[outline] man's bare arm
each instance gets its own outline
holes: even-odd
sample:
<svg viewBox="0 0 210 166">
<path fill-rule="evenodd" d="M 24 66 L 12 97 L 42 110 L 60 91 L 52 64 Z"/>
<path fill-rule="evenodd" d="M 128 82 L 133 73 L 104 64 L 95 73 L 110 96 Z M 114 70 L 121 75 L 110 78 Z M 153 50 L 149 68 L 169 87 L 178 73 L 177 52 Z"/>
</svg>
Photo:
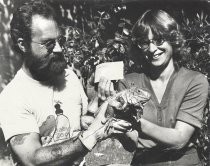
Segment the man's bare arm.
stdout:
<svg viewBox="0 0 210 166">
<path fill-rule="evenodd" d="M 105 117 L 106 110 L 108 105 L 108 103 L 106 100 L 99 108 L 98 114 L 91 125 L 80 135 L 78 139 L 74 140 L 68 140 L 61 143 L 48 146 L 44 147 L 41 146 L 40 137 L 39 133 L 32 133 L 19 135 L 15 136 L 10 139 L 10 144 L 13 151 L 24 165 L 29 166 L 42 165 L 46 166 L 47 165 L 65 165 L 65 163 L 71 163 L 75 161 L 79 158 L 82 157 L 94 147 L 97 142 L 102 140 L 106 138 L 112 134 L 112 133 L 117 134 L 122 134 L 130 128 L 131 124 L 125 121 L 121 120 L 113 123 L 113 128 L 114 128 L 112 132 L 105 132 L 106 127 L 108 122 Z"/>
<path fill-rule="evenodd" d="M 71 140 L 65 141 L 61 143 L 45 147 L 42 147 L 40 142 L 40 138 L 39 134 L 35 133 L 30 133 L 28 134 L 24 134 L 15 136 L 10 139 L 10 144 L 13 151 L 17 156 L 22 163 L 27 166 L 42 165 L 63 165 L 68 162 L 72 162 L 78 159 L 78 157 L 81 157 L 87 154 L 88 150 L 81 142 L 79 139 L 75 140 L 76 141 Z"/>
<path fill-rule="evenodd" d="M 80 135 L 78 139 L 74 140 L 68 140 L 61 143 L 56 144 L 44 147 L 42 147 L 40 139 L 40 135 L 37 133 L 29 133 L 17 135 L 12 137 L 9 141 L 12 150 L 16 155 L 19 159 L 22 164 L 27 166 L 44 165 L 44 166 L 49 165 L 63 165 L 70 164 L 80 158 L 87 154 L 93 148 L 97 142 L 106 138 L 112 134 L 122 134 L 126 132 L 130 128 L 131 124 L 123 120 L 117 121 L 113 123 L 113 132 L 105 132 L 106 127 L 108 122 L 105 117 L 105 113 L 109 102 L 104 102 L 99 109 L 99 113 L 98 114 L 91 125 Z"/>
</svg>

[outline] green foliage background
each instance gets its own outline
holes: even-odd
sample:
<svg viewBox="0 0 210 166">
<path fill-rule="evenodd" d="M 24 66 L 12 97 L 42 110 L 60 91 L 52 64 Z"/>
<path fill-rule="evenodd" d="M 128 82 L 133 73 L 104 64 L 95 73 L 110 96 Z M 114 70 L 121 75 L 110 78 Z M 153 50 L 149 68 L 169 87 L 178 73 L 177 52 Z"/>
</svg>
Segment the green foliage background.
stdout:
<svg viewBox="0 0 210 166">
<path fill-rule="evenodd" d="M 86 1 L 73 3 L 67 0 L 57 1 L 59 0 L 48 0 L 56 10 L 57 14 L 61 16 L 60 22 L 63 27 L 68 29 L 65 30 L 68 40 L 66 44 L 65 55 L 70 65 L 74 67 L 75 71 L 80 77 L 86 87 L 91 81 L 91 75 L 96 65 L 106 61 L 114 61 L 123 60 L 125 63 L 125 73 L 138 70 L 139 66 L 135 66 L 131 59 L 129 54 L 130 32 L 132 26 L 138 18 L 145 10 L 155 8 L 164 9 L 174 16 L 181 26 L 182 31 L 186 38 L 187 48 L 185 51 L 184 60 L 180 63 L 189 68 L 201 72 L 207 76 L 210 82 L 210 14 L 210 3 L 206 0 L 179 1 L 155 0 L 154 1 L 138 0 L 130 2 L 117 4 L 112 1 L 102 1 L 102 3 L 89 3 Z M 14 75 L 21 65 L 21 59 L 17 54 L 13 52 L 11 39 L 9 33 L 9 25 L 12 15 L 13 10 L 22 2 L 28 0 L 0 0 L 0 85 L 0 92 L 4 87 L 14 76 Z M 116 162 L 129 163 L 132 154 L 127 153 L 120 147 L 123 150 L 118 150 L 119 154 L 113 149 L 113 139 L 111 142 L 99 145 L 95 151 L 101 151 L 104 159 L 100 159 L 101 164 Z M 5 158 L 8 154 L 2 133 L 0 133 L 0 157 Z M 97 163 L 92 163 L 95 158 L 93 153 L 89 155 L 88 161 L 93 165 L 100 165 Z M 127 158 L 123 158 L 123 156 L 127 156 Z M 104 149 L 109 149 L 105 151 Z"/>
</svg>

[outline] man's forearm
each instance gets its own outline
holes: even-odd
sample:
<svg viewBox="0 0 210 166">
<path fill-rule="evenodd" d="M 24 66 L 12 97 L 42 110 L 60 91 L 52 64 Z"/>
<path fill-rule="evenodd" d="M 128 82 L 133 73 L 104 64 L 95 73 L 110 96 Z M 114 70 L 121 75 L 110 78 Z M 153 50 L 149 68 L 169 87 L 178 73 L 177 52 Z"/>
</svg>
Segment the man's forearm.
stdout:
<svg viewBox="0 0 210 166">
<path fill-rule="evenodd" d="M 50 145 L 52 146 L 42 147 L 40 148 L 35 152 L 34 161 L 33 160 L 34 165 L 65 165 L 65 163 L 72 163 L 81 157 L 85 156 L 88 152 L 88 149 L 84 146 L 80 140 L 81 139 L 78 139 L 74 141 L 72 140 L 68 140 L 58 144 Z"/>
<path fill-rule="evenodd" d="M 99 109 L 100 109 L 99 113 L 92 124 L 91 124 L 87 130 L 83 131 L 77 139 L 64 141 L 64 142 L 56 144 L 50 146 L 42 147 L 40 140 L 40 135 L 37 133 L 30 133 L 22 134 L 14 136 L 10 139 L 10 145 L 13 151 L 24 165 L 30 166 L 39 165 L 65 165 L 65 163 L 69 163 L 69 166 L 73 162 L 87 154 L 90 150 L 91 151 L 98 141 L 101 141 L 109 136 L 107 132 L 105 132 L 105 128 L 107 124 L 101 123 L 106 120 L 105 115 L 106 110 L 109 102 L 105 102 Z"/>
<path fill-rule="evenodd" d="M 56 144 L 46 147 L 39 148 L 35 153 L 35 165 L 65 165 L 65 163 L 70 164 L 71 164 L 80 158 L 86 155 L 95 145 L 100 139 L 100 134 L 98 134 L 98 132 L 101 127 L 97 128 L 97 130 L 95 129 L 90 130 L 90 129 L 87 130 L 80 134 L 80 135 L 76 140 L 71 139 L 58 144 Z"/>
</svg>

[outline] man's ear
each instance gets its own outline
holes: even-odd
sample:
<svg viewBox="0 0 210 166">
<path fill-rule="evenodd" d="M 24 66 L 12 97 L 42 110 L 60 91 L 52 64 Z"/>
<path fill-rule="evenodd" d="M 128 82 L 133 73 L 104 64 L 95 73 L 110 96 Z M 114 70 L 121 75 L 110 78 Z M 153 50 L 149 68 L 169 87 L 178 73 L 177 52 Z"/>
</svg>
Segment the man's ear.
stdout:
<svg viewBox="0 0 210 166">
<path fill-rule="evenodd" d="M 20 50 L 25 53 L 27 50 L 27 48 L 26 43 L 25 43 L 23 38 L 18 38 L 17 43 Z"/>
</svg>

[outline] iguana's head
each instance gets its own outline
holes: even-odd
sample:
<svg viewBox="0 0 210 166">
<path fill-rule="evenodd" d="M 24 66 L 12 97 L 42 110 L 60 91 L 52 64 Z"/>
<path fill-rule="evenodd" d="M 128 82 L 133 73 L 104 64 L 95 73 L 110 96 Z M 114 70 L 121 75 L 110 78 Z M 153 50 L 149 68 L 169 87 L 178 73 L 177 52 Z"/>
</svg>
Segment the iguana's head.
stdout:
<svg viewBox="0 0 210 166">
<path fill-rule="evenodd" d="M 150 98 L 151 94 L 146 91 L 142 89 L 136 87 L 132 87 L 129 89 L 127 89 L 120 92 L 116 94 L 116 95 L 109 99 L 109 103 L 118 109 L 124 109 L 129 106 L 133 106 L 138 108 L 138 107 L 143 109 L 143 108 L 146 103 Z"/>
</svg>

